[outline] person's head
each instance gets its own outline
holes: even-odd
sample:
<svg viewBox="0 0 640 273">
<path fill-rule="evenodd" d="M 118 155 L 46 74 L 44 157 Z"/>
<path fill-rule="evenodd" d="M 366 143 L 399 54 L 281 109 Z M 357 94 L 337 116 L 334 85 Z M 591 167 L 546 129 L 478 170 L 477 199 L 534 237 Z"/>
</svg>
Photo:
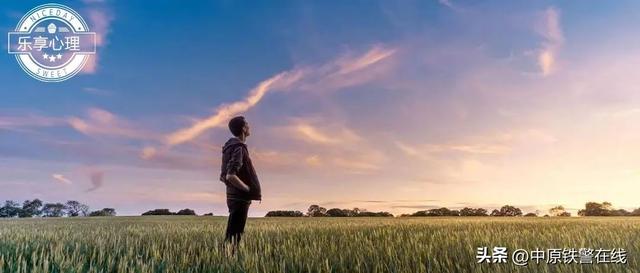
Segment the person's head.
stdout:
<svg viewBox="0 0 640 273">
<path fill-rule="evenodd" d="M 239 137 L 243 136 L 245 137 L 250 135 L 249 129 L 249 125 L 245 118 L 242 116 L 236 116 L 230 120 L 228 125 L 229 129 L 234 136 Z"/>
</svg>

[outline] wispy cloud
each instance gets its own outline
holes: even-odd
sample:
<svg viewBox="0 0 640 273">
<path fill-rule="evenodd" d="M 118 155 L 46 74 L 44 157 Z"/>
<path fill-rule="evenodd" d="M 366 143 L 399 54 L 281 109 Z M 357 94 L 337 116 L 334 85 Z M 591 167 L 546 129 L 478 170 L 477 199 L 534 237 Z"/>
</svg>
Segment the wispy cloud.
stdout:
<svg viewBox="0 0 640 273">
<path fill-rule="evenodd" d="M 96 46 L 97 50 L 95 54 L 90 56 L 87 62 L 80 73 L 87 74 L 93 74 L 97 72 L 98 66 L 98 61 L 101 55 L 99 50 L 106 45 L 108 36 L 111 31 L 111 24 L 114 18 L 113 13 L 104 5 L 103 1 L 87 1 L 83 1 L 90 6 L 87 8 L 85 17 L 88 21 L 91 31 L 96 33 Z"/>
<path fill-rule="evenodd" d="M 396 140 L 395 144 L 402 152 L 409 156 L 418 157 L 422 158 L 431 154 L 442 153 L 449 153 L 454 152 L 468 154 L 504 154 L 509 152 L 512 150 L 509 146 L 497 144 L 428 144 L 417 146 L 412 146 Z"/>
<path fill-rule="evenodd" d="M 57 182 L 65 184 L 72 184 L 73 182 L 61 174 L 52 174 L 52 178 L 56 180 Z"/>
<path fill-rule="evenodd" d="M 267 93 L 274 91 L 284 91 L 296 88 L 310 90 L 315 90 L 321 86 L 329 88 L 338 88 L 358 84 L 370 78 L 361 76 L 360 72 L 388 58 L 395 53 L 395 49 L 389 49 L 377 46 L 362 54 L 354 57 L 350 56 L 340 58 L 322 66 L 297 68 L 280 73 L 260 83 L 250 91 L 248 96 L 243 100 L 219 106 L 214 115 L 198 121 L 186 128 L 178 130 L 168 135 L 165 140 L 165 144 L 171 146 L 180 144 L 191 140 L 197 137 L 207 130 L 222 125 L 232 116 L 246 111 L 258 104 Z"/>
<path fill-rule="evenodd" d="M 87 189 L 86 192 L 91 192 L 96 190 L 102 187 L 104 182 L 104 172 L 100 170 L 95 170 L 90 173 L 90 180 L 91 184 L 90 188 Z"/>
<path fill-rule="evenodd" d="M 114 94 L 111 91 L 99 88 L 91 87 L 86 87 L 81 90 L 89 94 L 101 96 L 110 96 Z"/>
<path fill-rule="evenodd" d="M 451 0 L 437 0 L 439 4 L 440 4 L 445 7 L 452 10 L 453 11 L 457 12 L 464 11 L 459 6 L 454 4 Z"/>
<path fill-rule="evenodd" d="M 290 132 L 290 135 L 296 138 L 309 143 L 330 145 L 339 144 L 352 144 L 363 139 L 352 130 L 341 124 L 328 124 L 324 121 L 323 123 L 306 118 L 292 118 L 292 124 L 285 129 Z"/>
<path fill-rule="evenodd" d="M 85 118 L 71 117 L 67 119 L 68 124 L 77 131 L 86 135 L 95 136 L 97 135 L 121 137 L 135 139 L 153 139 L 157 138 L 155 134 L 139 129 L 128 121 L 106 110 L 98 108 L 89 108 L 87 111 L 87 117 Z"/>
<path fill-rule="evenodd" d="M 7 115 L 3 116 L 0 116 L 0 129 L 4 129 L 13 130 L 22 128 L 39 127 L 49 127 L 62 125 L 66 123 L 63 118 L 49 117 L 41 115 L 31 114 L 19 116 L 11 116 Z"/>
<path fill-rule="evenodd" d="M 564 38 L 561 27 L 560 18 L 560 12 L 554 7 L 548 7 L 544 12 L 537 27 L 537 31 L 544 39 L 538 54 L 538 64 L 544 76 L 549 75 L 555 71 L 557 66 L 557 58 L 558 52 L 564 44 Z"/>
<path fill-rule="evenodd" d="M 640 112 L 640 108 L 637 108 L 633 107 L 631 108 L 615 110 L 610 110 L 597 112 L 593 114 L 593 117 L 600 120 L 605 119 L 622 119 L 631 118 L 637 116 Z"/>
<path fill-rule="evenodd" d="M 557 141 L 556 137 L 549 133 L 538 129 L 515 129 L 503 133 L 472 136 L 456 141 L 455 140 L 443 143 L 410 144 L 397 140 L 394 142 L 397 148 L 407 156 L 416 157 L 426 159 L 431 155 L 440 154 L 449 154 L 454 153 L 472 155 L 502 155 L 510 153 L 518 146 L 523 146 L 534 144 L 550 144 Z"/>
<path fill-rule="evenodd" d="M 197 121 L 189 127 L 176 131 L 166 136 L 165 143 L 171 146 L 183 143 L 192 140 L 207 130 L 221 125 L 234 115 L 247 111 L 258 103 L 264 97 L 267 92 L 274 90 L 285 90 L 290 87 L 296 82 L 302 78 L 304 71 L 300 70 L 292 70 L 294 71 L 282 72 L 262 82 L 248 93 L 250 94 L 243 100 L 228 104 L 223 104 L 217 108 L 216 114 L 204 119 Z"/>
<path fill-rule="evenodd" d="M 289 123 L 284 126 L 274 126 L 272 136 L 279 139 L 296 140 L 291 145 L 296 146 L 295 151 L 287 156 L 294 156 L 296 165 L 302 164 L 312 168 L 324 170 L 326 168 L 343 173 L 360 174 L 368 174 L 380 170 L 387 157 L 377 148 L 372 145 L 373 141 L 362 136 L 353 128 L 339 118 L 328 119 L 323 117 L 312 116 L 308 117 L 291 117 Z"/>
</svg>

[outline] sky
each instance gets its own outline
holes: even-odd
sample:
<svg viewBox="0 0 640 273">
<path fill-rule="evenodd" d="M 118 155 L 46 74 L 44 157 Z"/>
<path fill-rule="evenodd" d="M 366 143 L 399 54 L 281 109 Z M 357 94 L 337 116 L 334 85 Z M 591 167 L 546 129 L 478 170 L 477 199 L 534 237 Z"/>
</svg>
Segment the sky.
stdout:
<svg viewBox="0 0 640 273">
<path fill-rule="evenodd" d="M 114 207 L 119 215 L 136 215 L 154 208 L 193 208 L 200 214 L 228 215 L 224 185 L 219 181 L 221 146 L 230 136 L 226 123 L 231 116 L 245 115 L 253 132 L 246 142 L 261 182 L 263 200 L 253 202 L 248 216 L 259 217 L 271 210 L 305 210 L 313 203 L 329 208 L 357 208 L 401 214 L 445 206 L 457 209 L 467 206 L 493 209 L 508 204 L 543 214 L 552 206 L 563 205 L 573 214 L 588 201 L 611 201 L 616 208 L 637 209 L 640 172 L 640 79 L 635 71 L 640 64 L 639 1 L 603 1 L 586 4 L 574 1 L 193 1 L 85 1 L 57 1 L 77 11 L 97 34 L 97 52 L 78 75 L 61 83 L 43 83 L 28 76 L 11 54 L 0 54 L 0 185 L 0 200 L 41 199 L 49 203 L 76 199 L 95 209 Z M 27 10 L 48 2 L 19 0 L 4 3 L 0 9 L 0 29 L 11 32 Z"/>
</svg>

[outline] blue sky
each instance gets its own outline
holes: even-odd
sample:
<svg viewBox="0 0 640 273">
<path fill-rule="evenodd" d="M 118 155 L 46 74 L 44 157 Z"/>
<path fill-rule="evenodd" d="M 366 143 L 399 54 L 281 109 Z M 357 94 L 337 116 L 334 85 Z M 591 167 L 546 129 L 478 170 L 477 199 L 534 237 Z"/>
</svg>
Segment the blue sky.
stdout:
<svg viewBox="0 0 640 273">
<path fill-rule="evenodd" d="M 114 207 L 122 214 L 137 214 L 152 208 L 193 208 L 200 213 L 226 214 L 223 185 L 217 181 L 220 146 L 229 136 L 225 126 L 228 115 L 243 114 L 248 118 L 254 132 L 248 141 L 261 178 L 265 199 L 252 208 L 251 217 L 277 209 L 305 209 L 311 204 L 344 208 L 356 207 L 402 213 L 442 206 L 479 206 L 490 208 L 506 204 L 520 205 L 525 211 L 545 210 L 560 203 L 574 211 L 588 201 L 609 201 L 624 208 L 639 207 L 628 188 L 637 189 L 639 131 L 634 121 L 638 114 L 637 77 L 632 73 L 638 62 L 638 4 L 632 1 L 591 3 L 543 1 L 206 1 L 57 1 L 78 11 L 99 36 L 97 56 L 82 73 L 62 83 L 42 83 L 26 75 L 11 54 L 0 57 L 0 143 L 0 200 L 41 198 L 46 201 L 82 200 L 93 208 Z M 11 32 L 24 13 L 45 1 L 10 1 L 0 7 L 0 28 Z"/>
</svg>

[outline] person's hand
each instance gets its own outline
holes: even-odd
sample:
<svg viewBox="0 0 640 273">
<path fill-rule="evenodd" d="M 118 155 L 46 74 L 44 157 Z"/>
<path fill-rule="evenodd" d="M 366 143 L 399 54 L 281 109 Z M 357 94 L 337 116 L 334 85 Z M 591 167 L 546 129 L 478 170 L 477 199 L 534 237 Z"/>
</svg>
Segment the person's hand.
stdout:
<svg viewBox="0 0 640 273">
<path fill-rule="evenodd" d="M 242 190 L 243 190 L 248 193 L 249 191 L 250 193 L 250 188 L 247 184 L 243 183 L 241 183 L 242 185 Z"/>
<path fill-rule="evenodd" d="M 249 192 L 250 190 L 249 186 L 246 184 L 239 178 L 235 175 L 229 175 L 229 174 L 226 176 L 227 180 L 227 181 L 231 182 L 235 187 L 246 192 Z"/>
</svg>

